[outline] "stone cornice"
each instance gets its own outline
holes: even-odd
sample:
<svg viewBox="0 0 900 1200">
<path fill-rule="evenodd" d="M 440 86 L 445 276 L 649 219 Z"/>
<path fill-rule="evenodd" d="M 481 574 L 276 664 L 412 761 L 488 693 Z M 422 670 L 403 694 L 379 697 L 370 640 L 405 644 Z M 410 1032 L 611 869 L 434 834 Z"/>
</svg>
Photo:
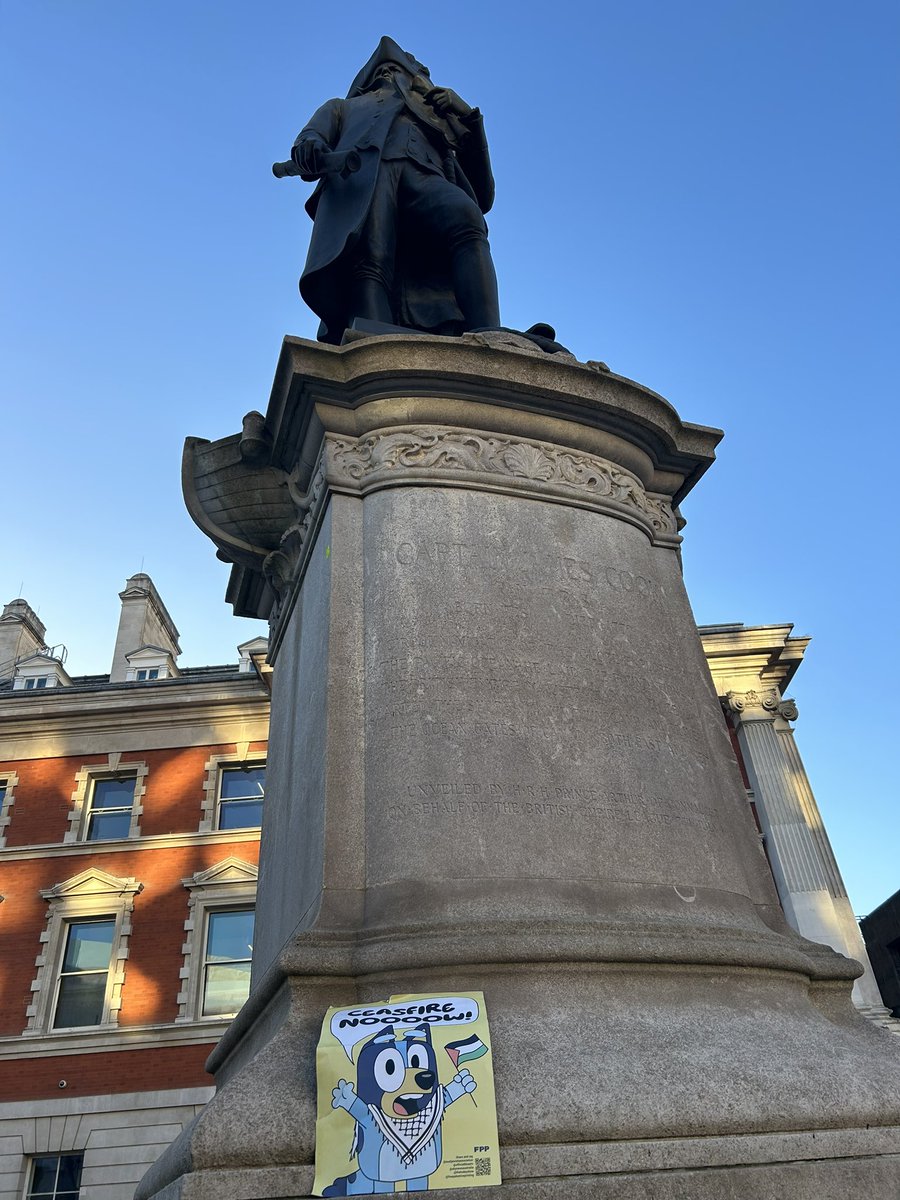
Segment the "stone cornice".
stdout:
<svg viewBox="0 0 900 1200">
<path fill-rule="evenodd" d="M 571 360 L 494 346 L 476 334 L 459 338 L 397 335 L 368 338 L 338 348 L 290 336 L 284 339 L 270 399 L 267 421 L 275 434 L 272 459 L 277 465 L 281 450 L 303 433 L 290 418 L 304 398 L 311 404 L 327 403 L 353 409 L 383 397 L 397 396 L 485 402 L 535 415 L 546 414 L 621 436 L 624 430 L 656 460 L 657 470 L 680 473 L 685 486 L 674 498 L 677 504 L 714 459 L 714 449 L 722 435 L 720 430 L 681 421 L 674 407 L 656 393 L 630 379 Z"/>
<path fill-rule="evenodd" d="M 144 685 L 129 689 L 111 687 L 88 691 L 62 689 L 0 698 L 0 734 L 4 761 L 98 753 L 125 748 L 145 749 L 215 743 L 217 728 L 226 743 L 235 740 L 234 729 L 243 729 L 243 740 L 266 740 L 270 693 L 255 674 L 245 673 L 225 683 L 176 681 L 163 685 Z"/>
<path fill-rule="evenodd" d="M 13 723 L 20 714 L 27 721 L 59 719 L 69 714 L 89 711 L 100 713 L 109 708 L 121 716 L 159 712 L 172 713 L 205 706 L 213 707 L 231 703 L 247 704 L 255 698 L 265 704 L 268 700 L 267 692 L 256 675 L 243 672 L 226 681 L 218 680 L 211 682 L 181 679 L 137 685 L 126 688 L 100 685 L 90 690 L 72 689 L 44 690 L 33 698 L 10 694 L 0 697 L 0 721 Z"/>
<path fill-rule="evenodd" d="M 99 842 L 50 843 L 0 849 L 0 863 L 33 859 L 49 860 L 64 857 L 94 857 L 101 855 L 156 851 L 198 845 L 231 845 L 245 843 L 259 843 L 259 833 L 257 829 L 230 832 L 194 833 L 152 835 Z"/>
<path fill-rule="evenodd" d="M 791 636 L 792 624 L 782 624 L 745 627 L 741 625 L 717 626 L 701 626 L 698 631 L 718 695 L 725 696 L 728 692 L 767 691 L 775 688 L 782 694 L 788 688 L 810 642 L 810 637 Z"/>
<path fill-rule="evenodd" d="M 148 1090 L 110 1092 L 106 1094 L 85 1096 L 69 1095 L 63 1091 L 51 1098 L 18 1099 L 14 1101 L 0 1103 L 0 1121 L 12 1119 L 19 1120 L 58 1116 L 65 1117 L 84 1113 L 101 1114 L 116 1112 L 129 1112 L 149 1106 L 160 1108 L 205 1105 L 215 1093 L 215 1087 L 199 1085 Z M 130 1082 L 132 1086 L 138 1087 L 138 1081 Z"/>
<path fill-rule="evenodd" d="M 215 1045 L 231 1021 L 217 1019 L 179 1024 L 170 1023 L 104 1030 L 90 1029 L 61 1033 L 30 1034 L 0 1037 L 0 1061 L 77 1055 L 115 1051 L 154 1049 L 169 1046 L 204 1044 Z"/>
</svg>

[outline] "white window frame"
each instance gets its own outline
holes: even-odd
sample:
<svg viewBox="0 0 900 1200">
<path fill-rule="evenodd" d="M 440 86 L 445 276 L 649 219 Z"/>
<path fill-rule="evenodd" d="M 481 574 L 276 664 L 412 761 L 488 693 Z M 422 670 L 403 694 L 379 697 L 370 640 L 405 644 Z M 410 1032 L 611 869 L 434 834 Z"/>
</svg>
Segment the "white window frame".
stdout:
<svg viewBox="0 0 900 1200">
<path fill-rule="evenodd" d="M 77 1029 L 103 1029 L 108 1023 L 107 1017 L 110 993 L 110 976 L 113 963 L 113 952 L 116 946 L 118 931 L 118 922 L 114 913 L 104 913 L 75 917 L 69 916 L 65 917 L 61 938 L 60 960 L 55 974 L 52 998 L 50 1005 L 50 1020 L 47 1032 L 62 1033 Z M 56 1025 L 56 1019 L 63 979 L 66 975 L 83 974 L 105 974 L 104 1000 L 100 1021 L 85 1025 Z M 80 972 L 64 972 L 65 955 L 73 927 L 112 922 L 113 930 L 110 942 L 110 958 L 105 971 L 95 970 Z"/>
<path fill-rule="evenodd" d="M 181 989 L 177 998 L 179 1009 L 176 1022 L 223 1023 L 232 1019 L 227 1015 L 202 1016 L 203 992 L 208 916 L 211 912 L 255 907 L 258 875 L 258 868 L 253 864 L 231 856 L 181 882 L 189 892 L 189 915 L 184 925 L 186 937 L 182 949 L 184 960 L 180 973 Z"/>
<path fill-rule="evenodd" d="M 4 848 L 6 843 L 7 830 L 12 818 L 12 809 L 15 799 L 15 788 L 19 781 L 18 775 L 13 771 L 0 772 L 0 782 L 5 783 L 5 791 L 3 799 L 0 803 L 0 849 Z"/>
<path fill-rule="evenodd" d="M 117 1026 L 122 997 L 134 899 L 144 886 L 132 877 L 120 878 L 94 868 L 90 868 L 40 893 L 48 903 L 47 925 L 41 936 L 42 950 L 35 960 L 37 972 L 31 986 L 32 1000 L 26 1009 L 27 1023 L 25 1035 L 56 1034 L 73 1031 L 92 1033 Z M 66 1029 L 53 1026 L 61 971 L 70 923 L 103 918 L 115 920 L 115 926 L 102 1019 L 99 1024 Z"/>
<path fill-rule="evenodd" d="M 83 1178 L 85 1153 L 84 1149 L 77 1150 L 49 1150 L 28 1155 L 27 1160 L 26 1178 L 24 1196 L 24 1200 L 33 1200 L 34 1161 L 39 1158 L 54 1158 L 58 1160 L 63 1157 L 79 1157 L 82 1161 L 82 1174 L 78 1193 L 80 1198 L 84 1190 Z M 62 1194 L 71 1194 L 71 1190 L 61 1193 L 54 1187 L 53 1197 Z M 50 1197 L 51 1193 L 39 1193 L 39 1197 Z M 59 1170 L 57 1165 L 57 1183 Z"/>
<path fill-rule="evenodd" d="M 233 902 L 225 906 L 205 906 L 203 912 L 203 927 L 200 942 L 200 957 L 198 963 L 198 972 L 200 976 L 197 1005 L 197 1019 L 202 1021 L 215 1020 L 232 1020 L 239 1010 L 223 1013 L 204 1013 L 208 980 L 208 970 L 210 966 L 209 951 L 210 925 L 214 916 L 232 913 L 251 913 L 255 916 L 255 902 Z M 252 962 L 252 945 L 248 957 L 240 961 Z"/>
<path fill-rule="evenodd" d="M 126 839 L 104 839 L 103 844 L 108 845 L 118 840 L 130 840 L 140 837 L 140 820 L 143 810 L 142 800 L 146 790 L 145 782 L 149 769 L 147 762 L 123 760 L 121 753 L 110 753 L 106 764 L 98 763 L 82 767 L 76 774 L 76 787 L 71 796 L 72 806 L 68 815 L 69 827 L 64 836 L 64 843 L 86 842 L 91 810 L 90 802 L 95 781 L 124 775 L 135 778 L 134 798 L 128 835 Z"/>
<path fill-rule="evenodd" d="M 223 768 L 238 766 L 267 766 L 267 750 L 249 752 L 249 743 L 239 743 L 235 752 L 210 756 L 205 764 L 204 795 L 199 833 L 207 832 L 240 833 L 240 829 L 220 831 L 218 826 L 221 782 Z M 260 828 L 252 825 L 248 830 Z"/>
</svg>

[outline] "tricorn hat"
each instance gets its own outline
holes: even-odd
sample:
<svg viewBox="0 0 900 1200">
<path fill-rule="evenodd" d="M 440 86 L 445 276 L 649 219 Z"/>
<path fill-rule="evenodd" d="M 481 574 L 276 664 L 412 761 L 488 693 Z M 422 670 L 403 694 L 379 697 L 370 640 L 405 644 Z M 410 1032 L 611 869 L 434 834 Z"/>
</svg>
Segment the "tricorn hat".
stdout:
<svg viewBox="0 0 900 1200">
<path fill-rule="evenodd" d="M 347 95 L 348 99 L 361 94 L 369 87 L 377 69 L 387 63 L 395 63 L 407 70 L 411 76 L 420 75 L 429 76 L 428 69 L 410 54 L 402 49 L 391 37 L 383 36 L 372 56 L 356 76 Z"/>
</svg>

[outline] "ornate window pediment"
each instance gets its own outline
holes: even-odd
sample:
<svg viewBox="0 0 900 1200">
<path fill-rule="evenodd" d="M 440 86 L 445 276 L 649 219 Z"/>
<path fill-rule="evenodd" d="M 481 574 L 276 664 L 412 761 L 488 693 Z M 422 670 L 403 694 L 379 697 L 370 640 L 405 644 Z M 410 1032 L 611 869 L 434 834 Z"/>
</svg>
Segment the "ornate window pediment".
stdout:
<svg viewBox="0 0 900 1200">
<path fill-rule="evenodd" d="M 123 896 L 127 894 L 133 895 L 140 892 L 144 886 L 132 877 L 124 878 L 115 876 L 92 866 L 81 873 L 40 892 L 43 898 L 50 901 L 57 901 L 79 897 Z"/>
<path fill-rule="evenodd" d="M 239 882 L 249 882 L 255 884 L 258 879 L 258 869 L 256 865 L 249 863 L 234 856 L 230 856 L 213 866 L 192 876 L 190 880 L 183 881 L 185 886 L 190 889 L 207 887 L 217 884 L 229 884 Z"/>
</svg>

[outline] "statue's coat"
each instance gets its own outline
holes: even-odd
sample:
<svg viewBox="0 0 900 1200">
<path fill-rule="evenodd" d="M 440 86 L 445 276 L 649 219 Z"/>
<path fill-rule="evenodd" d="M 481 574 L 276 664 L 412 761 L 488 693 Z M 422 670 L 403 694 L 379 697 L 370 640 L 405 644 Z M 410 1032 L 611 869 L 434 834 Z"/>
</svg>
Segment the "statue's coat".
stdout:
<svg viewBox="0 0 900 1200">
<path fill-rule="evenodd" d="M 347 325 L 347 298 L 350 293 L 349 272 L 356 245 L 366 220 L 378 182 L 381 155 L 395 118 L 405 109 L 434 132 L 430 153 L 414 156 L 422 169 L 438 172 L 465 191 L 485 213 L 490 209 L 495 192 L 482 118 L 476 109 L 466 125 L 439 117 L 412 87 L 412 78 L 398 73 L 396 93 L 362 91 L 380 61 L 409 62 L 421 73 L 425 69 L 403 52 L 387 53 L 395 44 L 383 38 L 380 48 L 356 79 L 347 99 L 332 99 L 319 108 L 297 138 L 296 145 L 311 137 L 321 139 L 333 152 L 358 151 L 361 159 L 360 169 L 346 178 L 333 174 L 323 177 L 305 207 L 315 222 L 306 263 L 300 282 L 302 298 L 321 318 L 320 340 L 338 341 Z M 456 302 L 449 276 L 449 259 L 443 248 L 414 241 L 401 225 L 398 247 L 398 309 L 403 325 L 424 330 L 452 333 L 462 332 L 462 315 Z"/>
</svg>

